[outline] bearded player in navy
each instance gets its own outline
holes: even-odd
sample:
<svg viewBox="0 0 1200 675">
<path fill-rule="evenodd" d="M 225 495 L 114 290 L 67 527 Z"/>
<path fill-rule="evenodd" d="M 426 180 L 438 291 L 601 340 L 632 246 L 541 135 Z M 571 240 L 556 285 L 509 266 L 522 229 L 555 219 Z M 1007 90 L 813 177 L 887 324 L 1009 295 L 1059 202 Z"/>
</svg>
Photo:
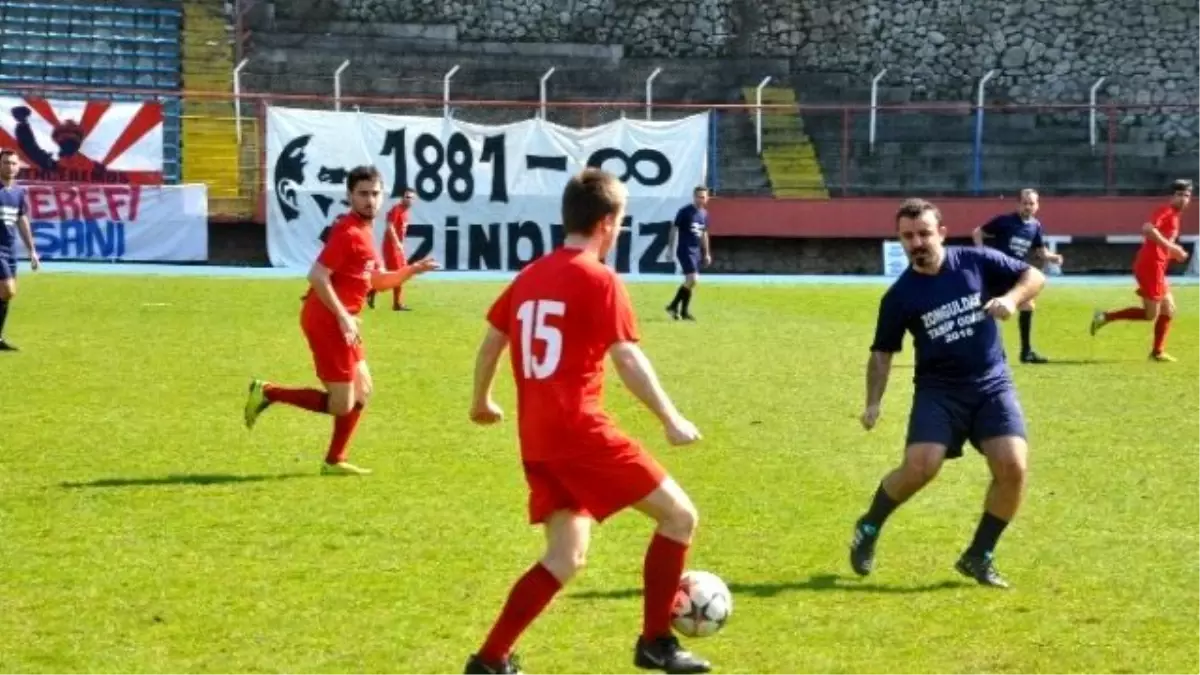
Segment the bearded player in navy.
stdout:
<svg viewBox="0 0 1200 675">
<path fill-rule="evenodd" d="M 1000 215 L 974 230 L 972 235 L 976 246 L 989 246 L 1018 260 L 1027 261 L 1031 255 L 1047 263 L 1058 265 L 1063 264 L 1063 257 L 1050 251 L 1045 245 L 1042 225 L 1036 217 L 1039 207 L 1039 195 L 1034 189 L 1023 189 L 1020 194 L 1019 209 L 1015 212 Z M 1031 346 L 1032 321 L 1035 303 L 1032 299 L 1019 307 L 1019 324 L 1021 344 L 1020 360 L 1024 363 L 1036 364 L 1047 363 L 1047 359 L 1038 354 Z"/>
<path fill-rule="evenodd" d="M 1045 280 L 1041 272 L 1020 261 L 987 248 L 944 247 L 945 230 L 937 207 L 923 200 L 906 200 L 896 215 L 897 234 L 911 263 L 881 299 L 877 328 L 867 368 L 866 405 L 860 421 L 868 431 L 877 424 L 894 354 L 901 350 L 905 332 L 912 333 L 915 353 L 915 385 L 903 463 L 883 479 L 867 512 L 856 523 L 850 553 L 851 567 L 862 577 L 872 573 L 879 532 L 890 514 L 935 477 L 945 460 L 961 457 L 967 439 L 985 456 L 992 475 L 983 514 L 971 544 L 956 563 L 956 570 L 983 585 L 1008 588 L 993 562 L 993 552 L 1004 529 L 1017 513 L 1025 486 L 1028 448 L 1024 418 L 1007 365 L 996 319 L 1005 320 L 1040 292 Z"/>
<path fill-rule="evenodd" d="M 685 279 L 671 302 L 666 309 L 671 318 L 694 321 L 695 317 L 690 312 L 690 303 L 699 278 L 699 270 L 702 264 L 706 266 L 712 262 L 708 228 L 708 213 L 706 207 L 709 196 L 708 188 L 699 185 L 694 190 L 692 203 L 682 208 L 677 212 L 671 232 L 669 249 L 675 253 Z"/>
<path fill-rule="evenodd" d="M 25 188 L 15 183 L 21 164 L 15 151 L 3 148 L 0 152 L 0 352 L 12 352 L 18 349 L 4 339 L 4 332 L 9 306 L 17 291 L 17 268 L 15 232 L 19 234 L 29 254 L 31 269 L 39 270 L 40 260 L 33 241 L 31 228 L 27 213 Z"/>
</svg>

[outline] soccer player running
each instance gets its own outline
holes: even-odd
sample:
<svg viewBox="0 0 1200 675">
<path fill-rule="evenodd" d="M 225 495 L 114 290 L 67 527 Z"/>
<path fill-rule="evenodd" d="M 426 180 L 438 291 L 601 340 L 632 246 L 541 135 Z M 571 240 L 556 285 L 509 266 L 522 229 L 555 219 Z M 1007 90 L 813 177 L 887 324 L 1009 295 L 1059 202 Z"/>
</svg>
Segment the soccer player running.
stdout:
<svg viewBox="0 0 1200 675">
<path fill-rule="evenodd" d="M 339 217 L 330 228 L 327 240 L 308 274 L 310 287 L 301 310 L 300 323 L 311 350 L 316 373 L 325 389 L 286 387 L 260 380 L 251 381 L 244 411 L 246 428 L 253 428 L 259 416 L 271 405 L 279 403 L 334 417 L 333 433 L 322 470 L 324 474 L 365 475 L 371 471 L 346 462 L 347 446 L 374 387 L 361 340 L 359 315 L 369 289 L 386 291 L 398 287 L 414 276 L 438 268 L 437 262 L 427 258 L 397 271 L 378 271 L 378 257 L 371 228 L 381 203 L 382 190 L 379 172 L 372 166 L 360 166 L 348 173 L 347 184 L 351 211 Z"/>
<path fill-rule="evenodd" d="M 1019 509 L 1025 484 L 1028 451 L 1024 418 L 1005 357 L 996 319 L 1005 320 L 1043 288 L 1044 274 L 1023 262 L 989 249 L 944 246 L 945 230 L 937 207 L 921 199 L 904 201 L 896 216 L 897 232 L 911 265 L 882 296 L 866 379 L 866 405 L 860 421 L 870 431 L 878 421 L 894 353 L 901 350 L 905 331 L 912 333 L 915 352 L 915 386 L 902 465 L 884 477 L 867 512 L 856 522 L 849 560 L 857 575 L 871 574 L 879 533 L 890 514 L 935 477 L 945 460 L 961 457 L 966 439 L 984 455 L 993 476 L 984 503 L 984 512 L 971 544 L 956 563 L 956 570 L 981 584 L 996 587 L 1008 586 L 993 564 L 993 552 L 1002 533 Z"/>
<path fill-rule="evenodd" d="M 632 506 L 658 523 L 644 560 L 644 614 L 642 630 L 634 648 L 635 666 L 672 673 L 708 673 L 710 664 L 682 649 L 671 628 L 673 603 L 697 521 L 697 512 L 688 496 L 639 443 L 624 435 L 601 408 L 606 353 L 626 386 L 660 419 L 670 444 L 685 445 L 701 439 L 696 427 L 681 415 L 662 388 L 651 365 L 638 346 L 639 334 L 631 301 L 619 277 L 602 262 L 615 243 L 626 208 L 627 190 L 612 174 L 588 168 L 567 183 L 561 204 L 566 238 L 561 248 L 524 268 L 488 310 L 489 326 L 477 353 L 470 419 L 481 425 L 497 423 L 503 416 L 491 393 L 498 362 L 506 347 L 512 346 L 511 361 L 517 392 L 517 413 L 522 463 L 529 488 L 529 520 L 544 527 L 548 543 L 544 555 L 517 581 L 483 645 L 467 662 L 466 673 L 516 673 L 512 650 L 519 637 L 585 563 L 592 525 Z"/>
<path fill-rule="evenodd" d="M 699 278 L 699 270 L 702 262 L 704 266 L 711 265 L 712 260 L 708 228 L 708 214 L 706 207 L 709 197 L 708 188 L 699 186 L 694 189 L 693 202 L 677 211 L 671 232 L 669 248 L 675 252 L 685 279 L 666 310 L 673 319 L 696 320 L 690 312 L 690 303 Z"/>
<path fill-rule="evenodd" d="M 407 263 L 404 246 L 404 241 L 409 221 L 411 208 L 416 199 L 416 193 L 411 187 L 403 191 L 402 200 L 390 209 L 386 216 L 386 226 L 383 245 L 383 262 L 385 270 L 401 270 Z M 411 308 L 403 303 L 403 286 L 392 289 L 393 296 L 392 311 L 411 311 Z M 368 306 L 374 310 L 376 291 L 372 290 L 367 295 Z"/>
<path fill-rule="evenodd" d="M 4 330 L 10 304 L 17 291 L 16 281 L 18 266 L 16 255 L 14 231 L 18 232 L 29 254 L 31 267 L 35 271 L 40 268 L 40 260 L 33 241 L 30 223 L 26 211 L 26 189 L 15 182 L 21 165 L 14 150 L 4 149 L 0 151 L 0 352 L 14 352 L 19 350 L 4 339 Z"/>
<path fill-rule="evenodd" d="M 1173 181 L 1171 202 L 1156 210 L 1142 229 L 1144 240 L 1135 258 L 1134 271 L 1138 294 L 1142 299 L 1142 306 L 1106 312 L 1098 310 L 1094 313 L 1089 332 L 1094 335 L 1108 323 L 1119 321 L 1154 321 L 1154 336 L 1150 359 L 1160 362 L 1173 362 L 1177 360 L 1165 352 L 1167 336 L 1176 307 L 1167 279 L 1166 272 L 1170 260 L 1185 262 L 1188 258 L 1188 252 L 1177 243 L 1180 227 L 1180 216 L 1190 203 L 1193 187 L 1190 180 L 1183 179 Z"/>
<path fill-rule="evenodd" d="M 1027 261 L 1031 253 L 1046 263 L 1061 265 L 1064 257 L 1050 251 L 1044 243 L 1042 223 L 1035 217 L 1039 207 L 1039 195 L 1034 189 L 1025 189 L 1020 192 L 1019 209 L 1015 212 L 999 215 L 973 231 L 972 236 L 976 246 L 988 246 L 1018 260 Z M 1019 306 L 1019 323 L 1021 346 L 1020 359 L 1024 363 L 1037 364 L 1048 363 L 1047 359 L 1037 353 L 1031 346 L 1031 331 L 1035 303 L 1032 299 Z"/>
</svg>

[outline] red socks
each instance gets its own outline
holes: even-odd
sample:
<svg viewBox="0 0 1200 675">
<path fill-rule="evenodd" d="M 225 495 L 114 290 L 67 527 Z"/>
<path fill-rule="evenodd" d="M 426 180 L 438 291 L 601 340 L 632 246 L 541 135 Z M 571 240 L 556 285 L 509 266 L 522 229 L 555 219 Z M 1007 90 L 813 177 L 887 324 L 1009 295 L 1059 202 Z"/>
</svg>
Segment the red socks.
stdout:
<svg viewBox="0 0 1200 675">
<path fill-rule="evenodd" d="M 263 390 L 264 397 L 271 403 L 282 403 L 317 413 L 326 413 L 328 409 L 328 395 L 325 391 L 309 388 L 286 388 L 271 384 L 266 384 Z"/>
<path fill-rule="evenodd" d="M 499 617 L 478 654 L 478 658 L 491 665 L 497 665 L 508 658 L 518 638 L 551 602 L 562 585 L 554 575 L 540 563 L 537 563 L 522 576 L 513 587 Z"/>
<path fill-rule="evenodd" d="M 347 452 L 347 445 L 356 428 L 363 409 L 362 404 L 356 404 L 349 414 L 334 417 L 333 433 L 327 455 L 325 460 L 327 464 L 335 464 L 345 461 Z"/>
<path fill-rule="evenodd" d="M 1160 314 L 1155 322 L 1154 329 L 1154 333 L 1153 354 L 1159 354 L 1163 353 L 1172 318 L 1164 314 Z"/>
<path fill-rule="evenodd" d="M 1130 307 L 1117 311 L 1105 313 L 1105 322 L 1124 320 L 1133 321 L 1145 320 L 1145 310 L 1140 307 Z"/>
<path fill-rule="evenodd" d="M 674 601 L 685 565 L 689 545 L 675 541 L 656 532 L 649 546 L 645 557 L 643 574 L 644 590 L 644 613 L 643 638 L 650 640 L 671 634 L 671 620 Z"/>
</svg>

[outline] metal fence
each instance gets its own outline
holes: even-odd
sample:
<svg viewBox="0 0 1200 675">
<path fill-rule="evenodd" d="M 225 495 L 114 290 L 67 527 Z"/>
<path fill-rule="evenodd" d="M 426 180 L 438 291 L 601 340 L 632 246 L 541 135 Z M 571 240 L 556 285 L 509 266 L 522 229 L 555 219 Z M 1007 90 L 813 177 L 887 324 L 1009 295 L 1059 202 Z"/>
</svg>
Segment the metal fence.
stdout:
<svg viewBox="0 0 1200 675">
<path fill-rule="evenodd" d="M 266 175 L 265 156 L 266 112 L 269 105 L 407 115 L 450 116 L 475 123 L 506 124 L 539 115 L 560 124 L 584 128 L 621 118 L 665 119 L 710 112 L 709 184 L 717 194 L 812 198 L 922 194 L 926 196 L 1010 196 L 1023 187 L 1038 187 L 1044 194 L 1111 195 L 1158 194 L 1170 179 L 1197 175 L 1197 133 L 1200 105 L 1061 104 L 982 106 L 967 102 L 873 106 L 869 104 L 822 105 L 689 104 L 641 101 L 479 100 L 446 96 L 441 98 L 407 98 L 186 91 L 165 92 L 19 85 L 6 87 L 22 95 L 51 97 L 173 96 L 184 102 L 206 102 L 209 133 L 229 135 L 225 142 L 236 144 L 236 184 L 210 185 L 210 212 L 215 218 L 261 219 Z M 205 159 L 203 148 L 187 148 L 187 123 L 197 116 L 185 113 L 179 158 L 182 180 L 197 175 L 188 165 Z"/>
</svg>

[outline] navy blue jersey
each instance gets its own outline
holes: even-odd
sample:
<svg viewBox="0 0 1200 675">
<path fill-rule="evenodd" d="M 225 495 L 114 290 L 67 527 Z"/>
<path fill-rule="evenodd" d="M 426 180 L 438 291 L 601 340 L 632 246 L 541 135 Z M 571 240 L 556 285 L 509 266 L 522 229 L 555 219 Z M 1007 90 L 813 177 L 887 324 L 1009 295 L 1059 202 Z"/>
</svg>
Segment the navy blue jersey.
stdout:
<svg viewBox="0 0 1200 675">
<path fill-rule="evenodd" d="M 912 333 L 915 351 L 915 383 L 919 387 L 926 385 L 984 389 L 1011 382 L 998 324 L 982 310 L 987 302 L 1010 291 L 1029 265 L 991 249 L 947 247 L 942 267 L 936 275 L 921 274 L 910 268 L 904 271 L 884 295 L 880 303 L 878 321 L 872 351 L 893 353 L 901 350 L 905 332 Z"/>
<path fill-rule="evenodd" d="M 673 226 L 679 231 L 676 245 L 678 251 L 699 251 L 701 246 L 701 239 L 707 228 L 707 210 L 698 208 L 692 203 L 678 210 Z"/>
<path fill-rule="evenodd" d="M 19 186 L 14 183 L 11 187 L 6 188 L 0 185 L 0 252 L 12 252 L 15 246 L 16 236 L 16 227 L 19 217 L 26 214 L 26 191 L 24 187 Z"/>
<path fill-rule="evenodd" d="M 1019 260 L 1026 260 L 1031 250 L 1039 249 L 1045 246 L 1041 224 L 1035 217 L 1025 221 L 1018 213 L 1014 212 L 995 217 L 981 228 L 984 235 L 983 241 L 986 246 L 1000 251 Z"/>
</svg>

